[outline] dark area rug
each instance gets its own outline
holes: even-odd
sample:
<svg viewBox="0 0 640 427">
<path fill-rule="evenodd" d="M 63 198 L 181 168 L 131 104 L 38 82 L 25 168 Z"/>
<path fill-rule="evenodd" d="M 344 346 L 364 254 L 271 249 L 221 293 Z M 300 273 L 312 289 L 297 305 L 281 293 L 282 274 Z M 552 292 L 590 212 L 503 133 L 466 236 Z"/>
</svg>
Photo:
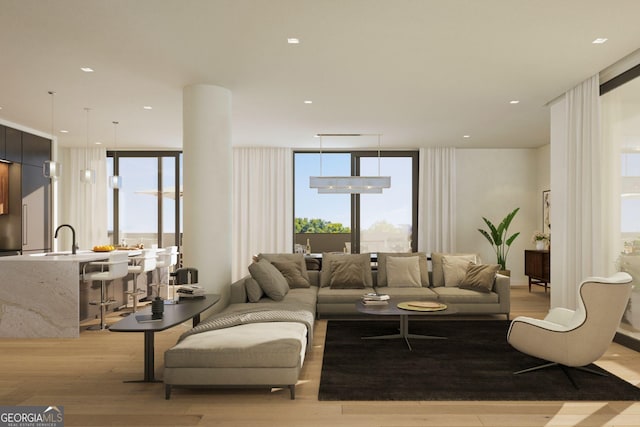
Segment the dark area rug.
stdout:
<svg viewBox="0 0 640 427">
<path fill-rule="evenodd" d="M 446 336 L 447 340 L 429 340 L 409 339 L 413 350 L 409 350 L 403 339 L 383 340 L 364 340 L 360 337 L 398 333 L 399 321 L 342 321 L 330 320 L 328 324 L 318 400 L 336 401 L 363 400 L 371 401 L 382 400 L 482 400 L 619 401 L 640 400 L 640 389 L 612 374 L 604 377 L 575 370 L 570 370 L 579 388 L 575 389 L 560 368 L 556 367 L 520 375 L 512 375 L 516 371 L 538 365 L 545 362 L 516 351 L 505 341 L 509 321 L 427 321 L 410 319 L 409 333 Z M 595 365 L 588 365 L 593 369 L 606 372 Z"/>
</svg>

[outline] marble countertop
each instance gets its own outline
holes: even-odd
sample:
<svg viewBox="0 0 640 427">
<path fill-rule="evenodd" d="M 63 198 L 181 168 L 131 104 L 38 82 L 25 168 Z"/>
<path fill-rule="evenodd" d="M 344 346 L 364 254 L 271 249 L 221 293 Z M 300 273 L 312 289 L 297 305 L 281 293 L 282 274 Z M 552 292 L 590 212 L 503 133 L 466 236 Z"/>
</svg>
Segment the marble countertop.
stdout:
<svg viewBox="0 0 640 427">
<path fill-rule="evenodd" d="M 95 261 L 107 259 L 109 256 L 109 252 L 96 252 L 89 250 L 78 250 L 76 254 L 71 254 L 71 251 L 65 251 L 42 253 L 10 256 L 4 257 L 0 257 L 0 262 L 18 261 L 25 262 L 48 262 L 55 261 L 74 262 L 78 263 Z M 134 256 L 139 254 L 140 250 L 127 250 L 129 256 Z"/>
</svg>

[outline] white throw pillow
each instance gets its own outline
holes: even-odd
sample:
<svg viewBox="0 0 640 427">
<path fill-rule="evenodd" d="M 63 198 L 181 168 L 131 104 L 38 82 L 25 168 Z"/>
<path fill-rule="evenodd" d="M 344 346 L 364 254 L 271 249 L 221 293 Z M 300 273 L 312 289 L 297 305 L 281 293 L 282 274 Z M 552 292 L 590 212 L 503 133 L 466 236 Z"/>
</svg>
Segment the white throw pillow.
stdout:
<svg viewBox="0 0 640 427">
<path fill-rule="evenodd" d="M 399 257 L 390 257 L 387 257 L 387 265 L 386 263 L 388 287 L 421 287 L 421 280 L 419 260 L 419 256 Z"/>
<path fill-rule="evenodd" d="M 467 270 L 470 264 L 475 264 L 476 257 L 473 255 L 465 255 L 461 256 L 443 256 L 442 265 L 444 276 L 445 287 L 458 287 L 466 275 Z"/>
</svg>

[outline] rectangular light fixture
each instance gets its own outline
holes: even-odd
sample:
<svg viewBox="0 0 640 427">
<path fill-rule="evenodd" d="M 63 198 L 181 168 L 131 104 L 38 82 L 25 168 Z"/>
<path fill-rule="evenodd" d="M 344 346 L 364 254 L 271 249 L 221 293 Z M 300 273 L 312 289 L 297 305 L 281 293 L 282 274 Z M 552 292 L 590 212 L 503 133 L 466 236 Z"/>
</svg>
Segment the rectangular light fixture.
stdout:
<svg viewBox="0 0 640 427">
<path fill-rule="evenodd" d="M 310 188 L 316 188 L 319 194 L 347 194 L 370 193 L 382 193 L 383 188 L 390 188 L 390 176 L 310 176 Z"/>
</svg>

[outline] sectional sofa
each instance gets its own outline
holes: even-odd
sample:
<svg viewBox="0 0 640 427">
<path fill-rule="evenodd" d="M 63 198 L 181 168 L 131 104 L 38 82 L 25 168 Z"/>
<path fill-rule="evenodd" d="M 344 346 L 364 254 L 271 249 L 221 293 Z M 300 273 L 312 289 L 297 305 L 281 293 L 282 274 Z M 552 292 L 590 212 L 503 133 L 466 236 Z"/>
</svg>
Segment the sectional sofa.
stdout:
<svg viewBox="0 0 640 427">
<path fill-rule="evenodd" d="M 307 270 L 305 258 L 299 254 L 261 254 L 249 268 L 250 274 L 231 284 L 229 305 L 180 337 L 179 342 L 165 353 L 165 398 L 170 399 L 173 387 L 215 387 L 281 387 L 289 389 L 291 399 L 295 399 L 295 387 L 307 353 L 312 347 L 314 319 L 318 317 L 351 317 L 359 314 L 354 306 L 364 293 L 377 292 L 408 300 L 435 300 L 456 306 L 459 314 L 505 314 L 509 319 L 510 299 L 510 277 L 496 274 L 497 266 L 479 264 L 479 258 L 472 254 L 431 254 L 432 269 L 428 270 L 428 259 L 424 253 L 412 254 L 378 254 L 378 268 L 372 270 L 369 254 L 354 255 L 324 254 L 322 270 Z"/>
</svg>

